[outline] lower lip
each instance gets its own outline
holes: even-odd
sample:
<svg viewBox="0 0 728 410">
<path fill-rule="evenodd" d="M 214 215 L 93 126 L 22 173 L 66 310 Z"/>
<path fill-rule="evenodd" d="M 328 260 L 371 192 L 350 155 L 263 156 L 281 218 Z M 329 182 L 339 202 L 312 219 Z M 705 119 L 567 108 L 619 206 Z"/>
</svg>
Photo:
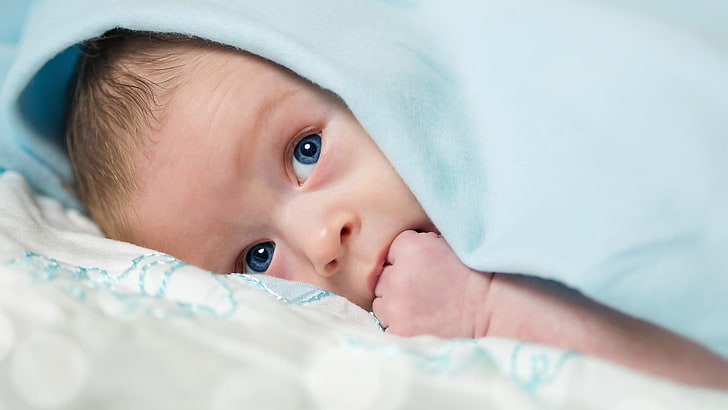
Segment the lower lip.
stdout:
<svg viewBox="0 0 728 410">
<path fill-rule="evenodd" d="M 381 264 L 377 264 L 377 266 L 376 270 L 371 273 L 370 278 L 370 288 L 373 295 L 374 290 L 375 290 L 382 273 L 386 264 L 382 263 Z"/>
</svg>

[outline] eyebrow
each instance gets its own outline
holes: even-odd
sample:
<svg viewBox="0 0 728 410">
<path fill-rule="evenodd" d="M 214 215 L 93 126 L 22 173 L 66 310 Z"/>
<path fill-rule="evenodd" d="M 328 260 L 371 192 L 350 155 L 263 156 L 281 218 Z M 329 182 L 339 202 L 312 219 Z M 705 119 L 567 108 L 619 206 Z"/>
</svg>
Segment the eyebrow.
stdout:
<svg viewBox="0 0 728 410">
<path fill-rule="evenodd" d="M 255 136 L 260 134 L 259 130 L 263 129 L 264 125 L 270 122 L 270 120 L 273 115 L 285 101 L 290 99 L 299 93 L 303 89 L 300 87 L 293 89 L 287 89 L 273 98 L 267 99 L 257 108 L 256 117 L 252 127 L 252 131 Z M 246 161 L 242 154 L 247 151 L 242 149 L 241 143 L 235 146 L 235 150 L 238 154 L 237 163 L 242 166 Z"/>
<path fill-rule="evenodd" d="M 266 120 L 282 105 L 288 100 L 298 94 L 303 89 L 300 87 L 293 89 L 288 89 L 279 94 L 277 97 L 269 100 L 263 105 L 259 112 L 260 118 Z"/>
</svg>

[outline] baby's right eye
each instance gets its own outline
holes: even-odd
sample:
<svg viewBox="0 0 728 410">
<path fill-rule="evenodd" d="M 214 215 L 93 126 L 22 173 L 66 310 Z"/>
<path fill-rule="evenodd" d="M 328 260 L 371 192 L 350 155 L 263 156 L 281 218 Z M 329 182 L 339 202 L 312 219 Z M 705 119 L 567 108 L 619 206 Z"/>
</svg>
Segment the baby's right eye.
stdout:
<svg viewBox="0 0 728 410">
<path fill-rule="evenodd" d="M 267 241 L 269 242 L 263 242 L 256 244 L 249 248 L 245 255 L 245 265 L 243 271 L 247 273 L 263 273 L 267 271 L 272 261 L 275 245 L 273 242 Z"/>
</svg>

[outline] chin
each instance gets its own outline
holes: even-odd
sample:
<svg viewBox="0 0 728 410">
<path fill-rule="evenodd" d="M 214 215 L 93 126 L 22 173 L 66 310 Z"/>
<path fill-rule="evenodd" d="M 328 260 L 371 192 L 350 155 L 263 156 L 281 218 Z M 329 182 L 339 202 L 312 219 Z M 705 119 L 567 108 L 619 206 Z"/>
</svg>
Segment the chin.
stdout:
<svg viewBox="0 0 728 410">
<path fill-rule="evenodd" d="M 371 312 L 372 311 L 373 299 L 364 298 L 358 299 L 360 298 L 347 298 L 350 302 L 367 311 L 367 312 Z"/>
<path fill-rule="evenodd" d="M 371 301 L 367 301 L 364 303 L 358 302 L 360 303 L 354 302 L 353 303 L 355 304 L 368 312 L 371 312 L 372 310 L 373 300 Z"/>
</svg>

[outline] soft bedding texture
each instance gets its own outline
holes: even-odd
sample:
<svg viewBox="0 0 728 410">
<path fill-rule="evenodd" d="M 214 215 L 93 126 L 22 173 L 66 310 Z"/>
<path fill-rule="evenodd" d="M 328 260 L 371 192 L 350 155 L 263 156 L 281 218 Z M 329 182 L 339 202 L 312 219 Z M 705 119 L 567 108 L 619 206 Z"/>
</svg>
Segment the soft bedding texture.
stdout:
<svg viewBox="0 0 728 410">
<path fill-rule="evenodd" d="M 634 372 L 580 354 L 507 339 L 443 340 L 425 337 L 404 339 L 381 333 L 371 315 L 340 297 L 309 286 L 290 288 L 291 294 L 267 277 L 217 276 L 153 251 L 102 238 L 94 224 L 76 211 L 63 208 L 56 200 L 34 194 L 19 174 L 9 171 L 0 174 L 0 341 L 0 409 L 179 409 L 301 409 L 324 410 L 445 409 L 645 409 L 726 409 L 728 394 L 683 386 Z"/>
</svg>

